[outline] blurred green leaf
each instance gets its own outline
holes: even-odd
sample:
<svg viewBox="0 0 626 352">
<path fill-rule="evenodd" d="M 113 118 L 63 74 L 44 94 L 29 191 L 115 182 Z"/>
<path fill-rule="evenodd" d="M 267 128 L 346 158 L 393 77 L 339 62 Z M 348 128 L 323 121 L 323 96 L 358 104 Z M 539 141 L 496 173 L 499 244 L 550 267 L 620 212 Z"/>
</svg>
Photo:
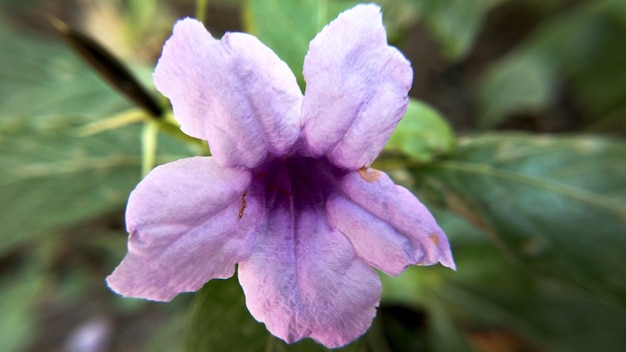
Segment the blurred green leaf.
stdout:
<svg viewBox="0 0 626 352">
<path fill-rule="evenodd" d="M 2 116 L 21 116 L 22 118 L 39 116 L 56 115 L 106 116 L 115 113 L 128 106 L 124 99 L 113 93 L 111 89 L 103 83 L 99 77 L 71 53 L 70 49 L 60 44 L 37 40 L 14 33 L 0 27 L 0 50 L 3 54 L 0 58 L 0 110 Z"/>
<path fill-rule="evenodd" d="M 4 225 L 0 231 L 3 239 L 0 252 L 6 250 L 19 243 L 31 240 L 36 236 L 59 226 L 67 226 L 79 220 L 122 207 L 130 191 L 139 180 L 141 163 L 136 129 L 103 133 L 97 137 L 84 138 L 72 136 L 71 129 L 77 127 L 76 118 L 50 117 L 30 120 L 19 117 L 0 116 L 0 163 L 4 166 L 0 173 L 0 192 L 5 200 L 0 208 L 0 221 Z"/>
<path fill-rule="evenodd" d="M 294 1 L 276 0 L 249 0 L 244 3 L 244 27 L 245 31 L 255 35 L 265 44 L 274 50 L 282 60 L 286 62 L 295 74 L 302 88 L 304 84 L 302 73 L 302 69 L 305 55 L 308 50 L 309 43 L 322 28 L 342 11 L 354 5 L 357 1 L 305 0 Z"/>
<path fill-rule="evenodd" d="M 458 269 L 456 272 L 437 266 L 425 268 L 411 267 L 397 278 L 381 276 L 384 285 L 382 302 L 400 304 L 427 312 L 426 325 L 429 329 L 430 350 L 440 351 L 501 350 L 532 351 L 539 350 L 562 351 L 587 351 L 591 350 L 618 351 L 626 342 L 626 338 L 621 331 L 626 322 L 626 310 L 623 306 L 592 296 L 587 293 L 545 278 L 530 271 L 494 246 L 486 235 L 456 216 L 431 207 L 438 221 L 450 239 Z"/>
<path fill-rule="evenodd" d="M 264 350 L 271 340 L 263 325 L 255 321 L 247 310 L 245 305 L 243 293 L 235 277 L 228 280 L 212 280 L 196 293 L 195 301 L 191 311 L 191 323 L 189 335 L 186 340 L 185 351 L 189 352 L 214 350 L 219 351 L 233 350 L 242 351 L 255 351 Z"/>
<path fill-rule="evenodd" d="M 263 0 L 259 1 L 245 1 L 244 6 L 244 27 L 245 31 L 255 35 L 265 44 L 274 50 L 280 58 L 286 62 L 295 74 L 299 83 L 303 85 L 302 69 L 303 61 L 310 42 L 325 23 L 327 1 L 308 0 L 296 1 Z"/>
<path fill-rule="evenodd" d="M 382 299 L 383 303 L 401 305 L 424 311 L 426 315 L 426 323 L 428 347 L 428 351 L 472 351 L 462 330 L 464 322 L 461 318 L 465 312 L 452 309 L 450 303 L 443 300 L 440 291 L 445 291 L 449 284 L 449 280 L 457 280 L 465 278 L 469 284 L 481 286 L 486 284 L 490 284 L 498 281 L 487 282 L 481 279 L 493 269 L 485 270 L 495 263 L 484 255 L 485 251 L 479 249 L 491 247 L 487 239 L 482 232 L 473 227 L 461 218 L 451 213 L 429 206 L 429 208 L 446 234 L 450 241 L 459 271 L 453 271 L 449 269 L 436 266 L 430 267 L 410 267 L 398 277 L 380 276 L 383 283 Z M 457 302 L 453 299 L 452 304 Z"/>
<path fill-rule="evenodd" d="M 599 299 L 626 306 L 626 268 L 623 264 L 623 255 L 626 251 L 626 168 L 623 162 L 626 151 L 626 143 L 595 137 L 554 137 L 519 134 L 503 134 L 464 139 L 459 145 L 454 159 L 438 162 L 418 170 L 420 189 L 433 200 L 461 215 L 491 235 L 501 250 L 537 274 L 545 275 L 565 284 L 584 289 Z"/>
<path fill-rule="evenodd" d="M 617 110 L 626 108 L 626 64 L 626 52 L 623 48 L 624 39 L 626 35 L 626 9 L 625 2 L 612 0 L 589 10 L 588 18 L 574 18 L 579 27 L 575 33 L 568 26 L 564 25 L 563 33 L 569 34 L 562 39 L 558 38 L 554 40 L 569 40 L 569 46 L 573 49 L 569 55 L 572 59 L 563 59 L 563 67 L 571 78 L 576 96 L 580 101 L 587 113 L 594 118 L 601 118 Z M 608 132 L 613 132 L 609 127 Z"/>
<path fill-rule="evenodd" d="M 480 95 L 483 111 L 478 124 L 479 128 L 486 129 L 496 126 L 509 114 L 518 113 L 538 113 L 544 110 L 547 105 L 553 101 L 554 91 L 556 82 L 554 70 L 549 60 L 542 56 L 523 55 L 521 56 L 512 56 L 494 65 L 482 84 Z"/>
<path fill-rule="evenodd" d="M 417 100 L 411 99 L 406 113 L 391 136 L 385 148 L 388 151 L 398 151 L 403 153 L 410 157 L 415 161 L 425 163 L 430 161 L 439 156 L 448 154 L 453 151 L 455 143 L 454 133 L 451 127 L 443 117 L 435 110 L 431 107 Z"/>
<path fill-rule="evenodd" d="M 138 106 L 144 108 L 146 112 L 156 119 L 162 117 L 164 112 L 162 107 L 131 72 L 127 65 L 114 55 L 110 50 L 106 48 L 91 36 L 80 31 L 70 27 L 65 23 L 59 20 L 53 21 L 55 27 L 75 53 L 80 56 L 85 63 L 89 64 L 92 69 L 98 72 L 100 78 L 106 81 L 121 94 Z"/>
<path fill-rule="evenodd" d="M 430 287 L 428 308 L 435 307 L 443 311 L 444 319 L 450 320 L 450 326 L 463 334 L 472 346 L 494 335 L 503 337 L 511 350 L 587 351 L 592 350 L 619 351 L 626 341 L 621 328 L 626 324 L 626 310 L 622 307 L 568 286 L 541 277 L 508 260 L 494 247 L 484 242 L 466 243 L 454 247 L 459 271 L 453 274 L 440 269 L 439 277 L 444 279 L 442 284 Z M 441 337 L 440 344 L 448 343 L 450 338 Z M 460 350 L 456 347 L 441 350 Z M 506 350 L 501 346 L 499 350 Z"/>
<path fill-rule="evenodd" d="M 189 308 L 189 304 L 182 307 L 178 307 L 178 309 L 171 309 L 172 311 L 169 316 L 164 317 L 161 328 L 160 326 L 154 335 L 145 345 L 141 350 L 147 352 L 163 352 L 180 351 L 182 346 L 185 342 L 184 338 L 189 324 L 187 312 Z"/>
<path fill-rule="evenodd" d="M 191 313 L 191 324 L 190 331 L 185 348 L 185 352 L 216 351 L 247 351 L 288 352 L 329 351 L 309 338 L 305 340 L 289 345 L 269 333 L 263 324 L 259 323 L 251 316 L 246 307 L 243 293 L 235 277 L 227 280 L 213 280 L 208 283 L 197 293 Z M 341 349 L 335 349 L 332 351 L 363 351 L 361 339 Z"/>
<path fill-rule="evenodd" d="M 27 242 L 54 229 L 109 211 L 123 207 L 129 192 L 140 179 L 140 126 L 107 131 L 90 137 L 80 137 L 78 131 L 79 127 L 118 112 L 127 107 L 127 103 L 107 86 L 81 62 L 62 46 L 26 38 L 15 40 L 16 36 L 0 30 L 0 95 L 0 190 L 4 202 L 0 207 L 1 236 L 0 253 L 18 244 Z M 165 139 L 164 151 L 171 154 L 161 156 L 161 161 L 188 154 L 183 148 Z"/>
<path fill-rule="evenodd" d="M 0 282 L 0 315 L 3 317 L 0 320 L 0 341 L 2 341 L 2 350 L 7 352 L 22 351 L 26 345 L 32 341 L 32 337 L 35 331 L 37 321 L 36 306 L 36 299 L 42 284 L 41 276 L 37 275 L 34 271 L 21 270 L 15 272 L 10 275 L 3 276 Z"/>
<path fill-rule="evenodd" d="M 0 208 L 0 221 L 3 225 L 0 234 L 3 240 L 0 246 L 0 253 L 22 243 L 26 243 L 55 229 L 110 211 L 123 208 L 129 193 L 141 178 L 140 130 L 138 126 L 104 132 L 95 136 L 79 137 L 75 132 L 80 125 L 75 117 L 55 116 L 41 117 L 30 120 L 19 117 L 0 116 L 0 164 L 4 165 L 0 172 L 0 191 L 4 201 Z M 162 135 L 160 139 L 161 152 L 158 158 L 160 163 L 192 154 L 178 143 Z"/>
<path fill-rule="evenodd" d="M 382 9 L 384 23 L 387 32 L 388 40 L 392 43 L 398 40 L 402 40 L 410 29 L 414 27 L 419 17 L 419 5 L 413 0 L 379 0 L 375 2 L 380 5 Z M 341 0 L 336 1 L 341 3 Z"/>
<path fill-rule="evenodd" d="M 598 119 L 626 107 L 626 68 L 623 64 L 626 60 L 626 51 L 622 47 L 623 39 L 626 35 L 626 8 L 622 1 L 604 0 L 584 3 L 568 11 L 560 11 L 543 22 L 526 41 L 489 70 L 484 76 L 480 89 L 480 101 L 482 116 L 479 124 L 483 129 L 496 126 L 511 114 L 520 113 L 536 113 L 545 110 L 550 104 L 554 104 L 559 89 L 566 83 L 568 89 L 572 89 L 577 98 L 582 104 L 581 108 L 594 119 Z"/>
<path fill-rule="evenodd" d="M 138 155 L 138 145 L 132 132 L 113 132 L 90 138 L 80 138 L 73 135 L 73 129 L 93 118 L 118 111 L 126 106 L 124 100 L 118 97 L 80 62 L 61 46 L 26 38 L 18 40 L 8 32 L 0 35 L 0 49 L 4 53 L 0 58 L 0 162 L 3 166 L 0 172 L 0 191 L 4 200 L 0 210 L 0 220 L 3 224 L 0 253 L 21 242 L 28 241 L 50 228 L 75 221 L 121 205 L 138 177 L 139 160 L 129 152 L 134 149 Z"/>
<path fill-rule="evenodd" d="M 453 60 L 458 60 L 464 57 L 469 51 L 477 34 L 481 27 L 484 17 L 491 8 L 505 0 L 422 0 L 415 3 L 427 27 L 442 46 L 443 52 L 448 59 Z"/>
</svg>

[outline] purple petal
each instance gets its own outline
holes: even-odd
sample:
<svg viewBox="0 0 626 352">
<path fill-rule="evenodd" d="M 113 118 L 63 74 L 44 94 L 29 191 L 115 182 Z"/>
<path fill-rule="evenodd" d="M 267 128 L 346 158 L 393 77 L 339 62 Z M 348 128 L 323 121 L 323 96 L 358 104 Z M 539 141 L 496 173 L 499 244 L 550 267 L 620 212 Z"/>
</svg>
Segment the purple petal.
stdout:
<svg viewBox="0 0 626 352">
<path fill-rule="evenodd" d="M 226 278 L 233 275 L 235 264 L 248 257 L 254 242 L 253 230 L 263 213 L 262 205 L 253 197 L 248 197 L 246 192 L 251 182 L 250 172 L 220 167 L 211 157 L 195 157 L 180 160 L 157 167 L 144 179 L 130 195 L 126 215 L 127 228 L 130 234 L 127 256 L 106 280 L 111 288 L 122 295 L 160 301 L 168 301 L 179 293 L 199 290 L 208 280 L 215 278 Z"/>
<path fill-rule="evenodd" d="M 408 190 L 395 184 L 384 172 L 369 168 L 346 174 L 342 180 L 341 187 L 347 198 L 356 205 L 347 205 L 353 212 L 352 220 L 346 210 L 337 209 L 340 204 L 350 203 L 345 200 L 335 200 L 328 204 L 331 222 L 349 237 L 358 253 L 372 265 L 391 275 L 396 275 L 402 271 L 401 267 L 409 264 L 430 265 L 438 263 L 455 270 L 455 265 L 447 238 L 426 207 Z M 398 237 L 399 234 L 410 241 L 410 252 L 407 254 L 407 244 Z M 389 262 L 384 262 L 387 253 Z"/>
<path fill-rule="evenodd" d="M 327 210 L 330 226 L 342 232 L 350 241 L 354 247 L 357 254 L 370 265 L 389 275 L 395 276 L 399 274 L 409 265 L 417 263 L 416 250 L 409 239 L 398 232 L 389 224 L 373 215 L 345 197 L 335 196 L 330 199 L 327 204 Z"/>
<path fill-rule="evenodd" d="M 280 156 L 289 153 L 300 133 L 300 115 L 302 95 L 294 76 L 286 64 L 277 57 L 272 51 L 253 36 L 241 33 L 226 33 L 221 40 L 214 39 L 198 20 L 184 19 L 175 24 L 173 35 L 164 46 L 163 53 L 154 72 L 154 81 L 159 91 L 170 98 L 176 118 L 180 121 L 182 130 L 189 135 L 208 141 L 212 154 L 220 165 L 255 167 L 264 161 L 269 153 Z"/>
<path fill-rule="evenodd" d="M 386 35 L 378 5 L 360 5 L 343 13 L 320 32 L 311 43 L 304 64 L 304 76 L 307 83 L 302 112 L 303 130 L 311 153 L 315 156 L 327 155 L 335 165 L 355 170 L 370 165 L 380 152 L 406 110 L 413 73 L 409 63 L 399 51 L 387 45 Z"/>
<path fill-rule="evenodd" d="M 381 287 L 377 274 L 356 256 L 351 244 L 337 231 L 330 229 L 323 215 L 310 209 L 295 212 L 287 206 L 279 206 L 269 213 L 265 224 L 259 231 L 253 254 L 239 265 L 238 276 L 245 293 L 248 309 L 257 320 L 264 323 L 270 332 L 290 343 L 309 336 L 327 347 L 338 347 L 348 343 L 364 333 L 371 324 L 379 300 Z"/>
</svg>

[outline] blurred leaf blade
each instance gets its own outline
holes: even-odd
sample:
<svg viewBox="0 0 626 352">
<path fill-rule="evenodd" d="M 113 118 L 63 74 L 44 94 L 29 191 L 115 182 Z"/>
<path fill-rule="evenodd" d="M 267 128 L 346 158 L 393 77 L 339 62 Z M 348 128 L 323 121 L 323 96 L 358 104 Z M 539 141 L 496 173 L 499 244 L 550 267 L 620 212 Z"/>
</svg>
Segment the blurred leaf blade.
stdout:
<svg viewBox="0 0 626 352">
<path fill-rule="evenodd" d="M 77 138 L 68 133 L 74 125 L 66 118 L 40 118 L 30 122 L 17 118 L 4 117 L 0 127 L 0 162 L 7 167 L 0 174 L 0 191 L 5 198 L 7 204 L 0 209 L 0 218 L 4 226 L 2 232 L 4 240 L 0 250 L 6 250 L 18 243 L 30 240 L 47 230 L 60 226 L 67 226 L 76 221 L 122 206 L 128 194 L 139 178 L 140 161 L 138 147 L 132 154 L 135 131 L 129 130 L 122 134 L 118 131 L 105 133 L 97 138 Z M 43 123 L 50 123 L 50 128 L 43 128 Z"/>
<path fill-rule="evenodd" d="M 410 267 L 398 277 L 381 276 L 384 285 L 383 294 L 383 303 L 395 303 L 426 311 L 429 331 L 429 347 L 435 351 L 492 350 L 500 351 L 509 350 L 535 351 L 544 349 L 558 351 L 619 350 L 626 340 L 620 329 L 626 322 L 626 309 L 618 304 L 595 297 L 584 291 L 532 272 L 518 262 L 505 255 L 489 240 L 488 236 L 456 215 L 429 206 L 450 240 L 458 270 L 454 272 L 439 266 L 425 268 Z"/>
<path fill-rule="evenodd" d="M 288 344 L 270 334 L 262 323 L 257 322 L 248 311 L 245 302 L 243 293 L 236 278 L 231 278 L 226 280 L 212 280 L 208 283 L 196 294 L 195 301 L 191 311 L 191 325 L 184 351 L 189 352 L 212 351 L 225 351 L 230 350 L 254 352 L 258 351 L 279 352 L 318 352 L 330 351 L 309 338 L 292 344 Z M 332 350 L 351 352 L 364 351 L 362 338 L 343 348 Z"/>
<path fill-rule="evenodd" d="M 502 259 L 493 248 L 483 233 L 455 214 L 440 209 L 429 204 L 428 206 L 449 239 L 454 253 L 458 271 L 454 271 L 439 266 L 425 267 L 410 266 L 399 277 L 380 276 L 383 284 L 382 298 L 383 304 L 396 304 L 424 311 L 426 315 L 427 346 L 429 351 L 474 351 L 468 340 L 464 330 L 468 325 L 481 320 L 485 316 L 492 316 L 492 312 L 504 309 L 496 306 L 487 307 L 489 311 L 470 305 L 471 309 L 464 308 L 464 296 L 451 291 L 451 285 L 458 283 L 470 288 L 486 286 L 487 280 L 494 280 L 493 266 Z M 492 320 L 502 324 L 506 321 L 497 317 Z M 513 276 L 502 275 L 506 278 L 513 278 Z M 482 260 L 475 260 L 478 256 Z M 497 264 L 496 268 L 503 268 Z"/>
<path fill-rule="evenodd" d="M 491 70 L 482 83 L 480 94 L 480 100 L 483 107 L 482 115 L 478 122 L 478 127 L 482 129 L 493 128 L 503 121 L 506 116 L 516 113 L 540 113 L 554 99 L 555 81 L 555 70 L 544 56 L 524 55 L 514 55 L 492 66 Z"/>
<path fill-rule="evenodd" d="M 163 114 L 163 110 L 152 96 L 133 75 L 124 63 L 117 58 L 110 52 L 95 40 L 89 36 L 81 32 L 70 27 L 62 21 L 55 19 L 52 23 L 63 36 L 70 46 L 79 55 L 105 80 L 114 87 L 122 94 L 139 106 L 143 108 L 153 117 L 158 118 Z"/>
<path fill-rule="evenodd" d="M 466 339 L 478 347 L 500 346 L 497 350 L 525 350 L 584 351 L 594 350 L 615 351 L 620 350 L 626 340 L 620 328 L 626 324 L 626 309 L 622 306 L 606 302 L 585 292 L 535 274 L 505 258 L 495 247 L 477 243 L 473 245 L 467 243 L 455 247 L 459 272 L 452 274 L 444 273 L 444 284 L 434 287 L 431 294 L 454 322 L 456 327 L 463 329 Z M 476 260 L 478 254 L 482 260 Z"/>
<path fill-rule="evenodd" d="M 430 31 L 439 42 L 442 47 L 442 51 L 448 59 L 453 61 L 461 59 L 468 53 L 481 26 L 485 16 L 489 10 L 505 0 L 475 0 L 471 1 L 461 0 L 427 0 L 423 1 L 416 1 L 415 4 L 422 16 L 423 20 Z"/>
<path fill-rule="evenodd" d="M 138 126 L 109 130 L 88 138 L 79 136 L 80 127 L 118 113 L 128 107 L 128 103 L 114 92 L 81 62 L 62 46 L 25 37 L 17 41 L 11 39 L 11 32 L 0 32 L 0 91 L 0 192 L 3 196 L 3 203 L 0 207 L 0 220 L 4 225 L 0 233 L 4 240 L 0 246 L 0 252 L 33 240 L 38 236 L 96 215 L 123 207 L 129 192 L 140 179 L 141 156 Z M 173 155 L 185 155 L 189 153 L 169 142 L 164 150 L 171 155 L 159 158 L 169 160 Z"/>
<path fill-rule="evenodd" d="M 0 311 L 3 317 L 0 321 L 0 340 L 2 341 L 3 351 L 12 352 L 22 351 L 32 340 L 32 336 L 36 329 L 37 316 L 36 313 L 36 307 L 33 303 L 37 298 L 43 283 L 40 276 L 32 269 L 30 270 L 22 270 L 9 276 L 4 276 L 0 282 Z"/>
<path fill-rule="evenodd" d="M 451 127 L 439 113 L 431 107 L 421 102 L 414 99 L 410 99 L 407 111 L 395 130 L 394 131 L 385 147 L 385 151 L 398 151 L 410 157 L 415 161 L 423 163 L 429 162 L 437 157 L 449 154 L 454 150 L 455 142 L 455 138 L 454 133 Z"/>
<path fill-rule="evenodd" d="M 238 347 L 243 351 L 251 351 L 260 350 L 267 343 L 268 335 L 263 331 L 264 327 L 256 322 L 246 310 L 242 292 L 239 288 L 235 279 L 225 280 L 213 280 L 205 285 L 196 295 L 194 304 L 191 311 L 191 322 L 189 335 L 184 350 L 188 352 L 214 350 L 221 350 Z"/>
<path fill-rule="evenodd" d="M 626 222 L 626 168 L 620 161 L 626 153 L 626 146 L 623 142 L 597 137 L 554 137 L 517 134 L 483 136 L 465 139 L 460 145 L 455 159 L 441 162 L 420 170 L 423 188 L 435 200 L 464 216 L 490 234 L 501 249 L 538 274 L 546 275 L 566 284 L 583 288 L 603 299 L 608 299 L 620 304 L 626 304 L 626 268 L 619 264 L 626 249 L 626 237 L 623 232 Z"/>
<path fill-rule="evenodd" d="M 299 83 L 303 84 L 302 68 L 304 57 L 308 49 L 308 43 L 317 34 L 319 17 L 324 15 L 322 5 L 323 1 L 319 2 L 310 0 L 291 2 L 272 0 L 246 1 L 244 5 L 244 27 L 246 32 L 256 35 L 262 42 L 274 50 L 280 58 L 286 62 L 295 74 Z"/>
<path fill-rule="evenodd" d="M 265 44 L 274 50 L 279 57 L 287 63 L 296 77 L 301 87 L 305 86 L 302 72 L 304 57 L 308 50 L 309 42 L 316 36 L 319 31 L 342 11 L 357 3 L 356 1 L 309 0 L 292 1 L 272 0 L 248 0 L 243 4 L 244 22 L 245 31 L 255 35 Z"/>
<path fill-rule="evenodd" d="M 587 2 L 558 13 L 541 23 L 530 37 L 486 72 L 479 87 L 479 99 L 481 110 L 479 125 L 482 129 L 495 127 L 513 114 L 524 113 L 539 114 L 555 104 L 560 94 L 573 93 L 580 102 L 580 109 L 596 119 L 626 107 L 626 87 L 623 83 L 626 78 L 626 69 L 623 63 L 626 59 L 626 51 L 621 49 L 621 42 L 626 33 L 626 10 L 621 1 L 602 0 L 591 2 Z M 583 121 L 587 124 L 594 121 Z"/>
<path fill-rule="evenodd" d="M 0 57 L 0 105 L 3 115 L 28 117 L 33 118 L 37 116 L 67 114 L 86 116 L 106 116 L 116 113 L 129 106 L 124 99 L 114 93 L 102 82 L 100 78 L 75 57 L 64 46 L 21 36 L 19 40 L 14 40 L 15 34 L 9 31 L 3 32 L 0 27 L 0 48 L 4 54 Z"/>
</svg>

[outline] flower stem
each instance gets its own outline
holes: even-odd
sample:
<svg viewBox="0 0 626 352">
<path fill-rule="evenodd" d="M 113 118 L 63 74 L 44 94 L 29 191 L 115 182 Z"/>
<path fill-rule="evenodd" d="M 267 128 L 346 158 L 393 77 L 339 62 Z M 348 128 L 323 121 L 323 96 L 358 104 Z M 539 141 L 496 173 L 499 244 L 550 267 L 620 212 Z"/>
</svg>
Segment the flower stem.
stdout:
<svg viewBox="0 0 626 352">
<path fill-rule="evenodd" d="M 206 13 L 207 11 L 208 4 L 208 0 L 197 0 L 196 3 L 196 11 L 195 15 L 196 19 L 202 22 L 204 22 Z"/>
<path fill-rule="evenodd" d="M 143 128 L 142 135 L 142 177 L 145 177 L 156 164 L 157 140 L 158 139 L 159 125 L 156 121 L 145 121 Z"/>
</svg>

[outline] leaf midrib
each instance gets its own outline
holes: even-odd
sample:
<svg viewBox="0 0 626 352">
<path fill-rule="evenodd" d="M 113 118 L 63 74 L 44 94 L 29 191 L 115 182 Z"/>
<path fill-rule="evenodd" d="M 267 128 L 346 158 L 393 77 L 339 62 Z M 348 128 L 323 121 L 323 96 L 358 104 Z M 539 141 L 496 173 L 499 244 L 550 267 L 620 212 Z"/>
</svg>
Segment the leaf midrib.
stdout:
<svg viewBox="0 0 626 352">
<path fill-rule="evenodd" d="M 491 177 L 511 182 L 534 187 L 561 195 L 565 197 L 577 200 L 584 203 L 606 209 L 626 217 L 626 203 L 617 200 L 606 196 L 581 189 L 566 185 L 547 179 L 508 170 L 499 169 L 488 165 L 461 161 L 443 161 L 431 167 L 464 172 L 476 175 Z"/>
<path fill-rule="evenodd" d="M 106 169 L 113 169 L 118 167 L 140 165 L 142 159 L 138 156 L 108 156 L 104 157 L 92 157 L 68 160 L 40 163 L 34 163 L 25 165 L 12 169 L 0 176 L 0 186 L 4 186 L 37 178 L 56 176 L 64 174 L 78 173 Z"/>
</svg>

